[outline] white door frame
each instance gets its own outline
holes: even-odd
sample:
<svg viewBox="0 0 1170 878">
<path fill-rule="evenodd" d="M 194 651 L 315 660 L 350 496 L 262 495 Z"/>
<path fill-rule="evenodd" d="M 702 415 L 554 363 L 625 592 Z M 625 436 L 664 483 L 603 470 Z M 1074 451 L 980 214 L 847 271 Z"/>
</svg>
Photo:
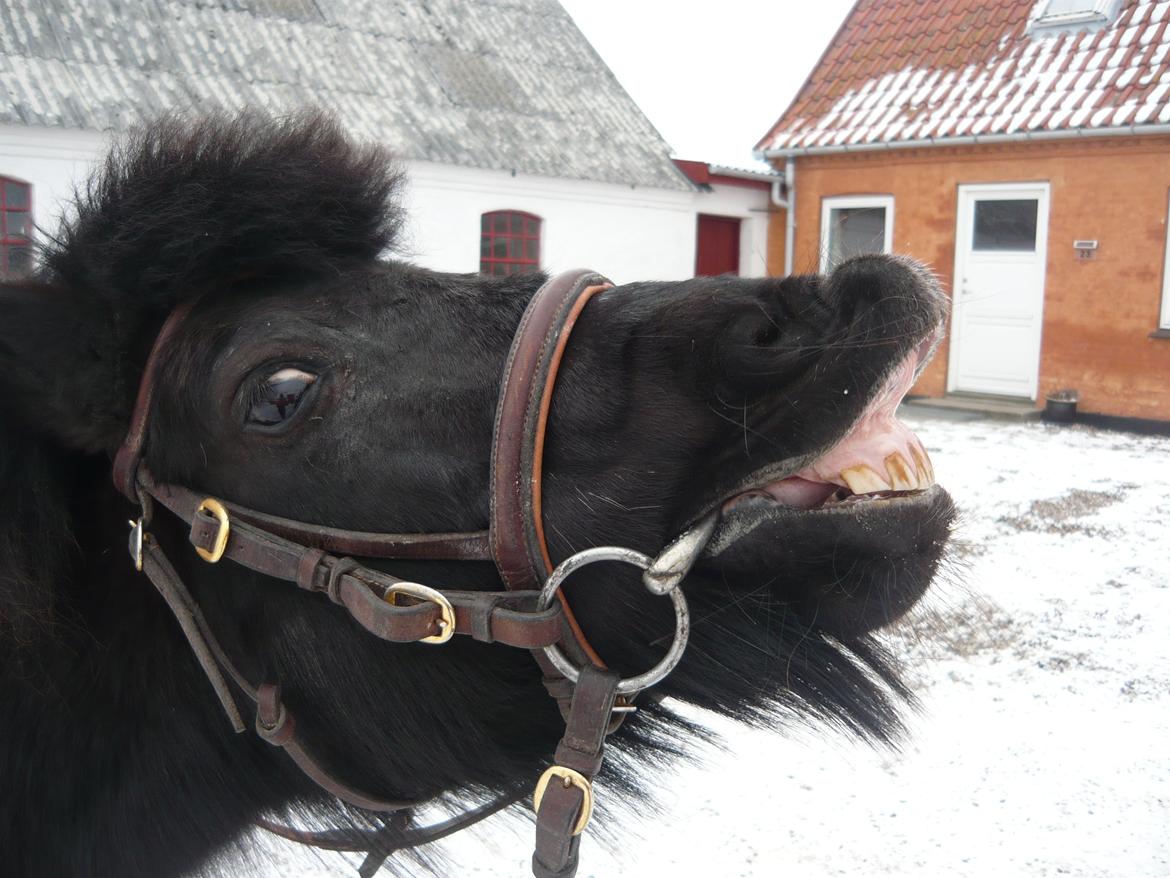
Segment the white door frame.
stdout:
<svg viewBox="0 0 1170 878">
<path fill-rule="evenodd" d="M 968 194 L 976 195 L 1003 194 L 1009 197 L 1025 194 L 1038 194 L 1036 245 L 1036 252 L 1040 260 L 1040 278 L 1041 292 L 1036 331 L 1036 367 L 1033 373 L 1030 388 L 1030 398 L 1035 400 L 1038 394 L 1041 347 L 1042 343 L 1044 306 L 1046 297 L 1046 278 L 1050 191 L 1050 183 L 1046 181 L 970 184 L 959 184 L 956 192 L 955 257 L 952 290 L 952 301 L 947 386 L 947 393 L 956 391 L 959 351 L 962 302 L 961 286 L 964 268 L 964 258 L 971 248 L 971 223 L 973 211 L 964 211 L 964 196 Z"/>
</svg>

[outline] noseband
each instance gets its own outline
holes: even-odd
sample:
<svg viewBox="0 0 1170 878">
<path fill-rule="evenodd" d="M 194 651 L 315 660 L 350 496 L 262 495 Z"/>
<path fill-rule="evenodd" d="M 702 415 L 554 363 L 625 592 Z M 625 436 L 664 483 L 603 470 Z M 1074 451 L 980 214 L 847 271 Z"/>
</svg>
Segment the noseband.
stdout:
<svg viewBox="0 0 1170 878">
<path fill-rule="evenodd" d="M 114 482 L 142 511 L 131 525 L 130 552 L 137 569 L 145 572 L 169 605 L 237 733 L 246 728 L 225 675 L 256 704 L 255 730 L 263 739 L 284 749 L 305 774 L 329 793 L 357 807 L 378 812 L 402 812 L 421 803 L 383 800 L 331 776 L 302 742 L 278 683 L 251 684 L 222 649 L 192 596 L 149 529 L 156 502 L 190 524 L 189 539 L 198 555 L 211 564 L 227 559 L 259 573 L 329 597 L 370 633 L 388 641 L 444 644 L 457 634 L 529 649 L 543 671 L 543 682 L 566 720 L 566 732 L 533 794 L 537 823 L 533 871 L 537 878 L 571 878 L 576 872 L 580 839 L 593 807 L 592 779 L 601 768 L 605 738 L 633 711 L 637 694 L 665 677 L 682 656 L 690 629 L 687 605 L 679 585 L 708 541 L 716 520 L 710 516 L 674 541 L 655 558 L 621 547 L 595 547 L 573 555 L 554 567 L 545 537 L 542 507 L 543 455 L 550 408 L 558 370 L 575 323 L 590 300 L 613 284 L 593 272 L 577 270 L 555 276 L 539 288 L 524 312 L 505 364 L 494 427 L 491 466 L 491 516 L 488 530 L 462 533 L 393 534 L 361 532 L 309 524 L 253 510 L 181 486 L 156 482 L 143 461 L 150 412 L 161 358 L 192 308 L 190 302 L 176 308 L 165 322 L 148 357 L 126 439 L 114 459 Z M 653 670 L 624 680 L 608 669 L 586 638 L 559 586 L 578 568 L 600 560 L 619 560 L 642 568 L 645 587 L 673 601 L 677 633 L 669 652 Z M 360 873 L 371 876 L 393 850 L 433 841 L 484 818 L 525 797 L 515 792 L 433 827 L 411 828 L 391 822 L 392 841 L 384 833 L 304 832 L 262 820 L 261 825 L 285 837 L 331 849 L 369 851 Z M 357 558 L 494 561 L 507 592 L 438 590 L 360 565 Z"/>
</svg>

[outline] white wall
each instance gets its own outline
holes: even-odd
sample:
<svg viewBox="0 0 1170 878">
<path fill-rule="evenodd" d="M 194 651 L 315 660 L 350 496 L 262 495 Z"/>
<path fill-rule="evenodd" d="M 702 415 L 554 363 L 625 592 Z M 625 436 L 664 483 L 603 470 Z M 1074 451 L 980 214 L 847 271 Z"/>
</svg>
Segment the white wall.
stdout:
<svg viewBox="0 0 1170 878">
<path fill-rule="evenodd" d="M 32 185 L 34 223 L 38 226 L 38 238 L 42 229 L 51 233 L 55 231 L 62 208 L 71 196 L 73 184 L 84 180 L 92 166 L 105 152 L 107 140 L 103 134 L 90 131 L 22 126 L 0 125 L 0 176 L 11 177 Z"/>
<path fill-rule="evenodd" d="M 476 272 L 479 266 L 480 217 L 485 212 L 503 209 L 525 210 L 542 218 L 541 266 L 551 272 L 580 267 L 593 268 L 620 283 L 641 280 L 679 280 L 694 276 L 697 213 L 741 217 L 741 275 L 762 276 L 765 272 L 768 191 L 724 184 L 712 192 L 687 192 L 534 176 L 411 161 L 405 203 L 408 212 L 403 256 L 421 265 L 443 271 Z M 34 223 L 51 233 L 75 183 L 81 181 L 106 149 L 108 139 L 98 132 L 0 125 L 0 175 L 17 178 L 33 185 Z"/>
<path fill-rule="evenodd" d="M 411 260 L 435 269 L 462 272 L 479 271 L 480 215 L 493 210 L 512 209 L 533 213 L 542 219 L 541 267 L 551 272 L 580 267 L 593 268 L 618 283 L 640 280 L 677 280 L 693 276 L 695 252 L 695 218 L 692 193 L 572 180 L 543 178 L 505 172 L 417 162 L 408 164 L 410 183 L 406 205 L 408 217 L 405 245 Z"/>
</svg>

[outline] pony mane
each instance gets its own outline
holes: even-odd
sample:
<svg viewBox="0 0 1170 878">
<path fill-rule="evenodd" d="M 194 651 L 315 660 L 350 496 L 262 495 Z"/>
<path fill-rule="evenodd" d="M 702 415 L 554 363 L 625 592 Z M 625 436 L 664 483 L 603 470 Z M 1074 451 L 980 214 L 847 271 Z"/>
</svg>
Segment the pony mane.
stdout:
<svg viewBox="0 0 1170 878">
<path fill-rule="evenodd" d="M 75 214 L 43 250 L 43 263 L 55 282 L 105 298 L 112 304 L 171 307 L 187 295 L 244 279 L 310 276 L 337 271 L 347 263 L 372 260 L 394 245 L 402 224 L 402 211 L 394 200 L 403 172 L 380 147 L 354 145 L 334 118 L 316 110 L 273 119 L 248 110 L 235 116 L 211 115 L 193 121 L 172 115 L 135 130 L 113 146 L 102 168 L 75 195 Z"/>
</svg>

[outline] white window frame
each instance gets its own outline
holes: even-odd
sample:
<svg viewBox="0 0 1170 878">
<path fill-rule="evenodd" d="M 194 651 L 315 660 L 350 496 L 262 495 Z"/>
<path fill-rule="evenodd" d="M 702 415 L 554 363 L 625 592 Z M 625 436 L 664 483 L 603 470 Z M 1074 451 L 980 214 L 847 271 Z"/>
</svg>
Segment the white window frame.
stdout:
<svg viewBox="0 0 1170 878">
<path fill-rule="evenodd" d="M 1161 311 L 1159 323 L 1159 330 L 1170 330 L 1170 197 L 1168 197 L 1167 206 L 1166 235 L 1166 244 L 1164 258 L 1163 283 L 1162 292 Z"/>
<path fill-rule="evenodd" d="M 1109 26 L 1115 21 L 1122 6 L 1121 0 L 1086 0 L 1084 8 L 1075 12 L 1050 12 L 1051 0 L 1038 0 L 1030 13 L 1026 31 L 1029 36 L 1057 35 L 1082 31 L 1096 31 Z"/>
<path fill-rule="evenodd" d="M 822 198 L 819 271 L 823 274 L 827 272 L 829 267 L 831 216 L 833 209 L 868 208 L 880 207 L 885 209 L 885 221 L 882 252 L 888 254 L 893 252 L 893 240 L 895 199 L 893 195 L 872 195 L 870 196 L 835 196 Z"/>
</svg>

